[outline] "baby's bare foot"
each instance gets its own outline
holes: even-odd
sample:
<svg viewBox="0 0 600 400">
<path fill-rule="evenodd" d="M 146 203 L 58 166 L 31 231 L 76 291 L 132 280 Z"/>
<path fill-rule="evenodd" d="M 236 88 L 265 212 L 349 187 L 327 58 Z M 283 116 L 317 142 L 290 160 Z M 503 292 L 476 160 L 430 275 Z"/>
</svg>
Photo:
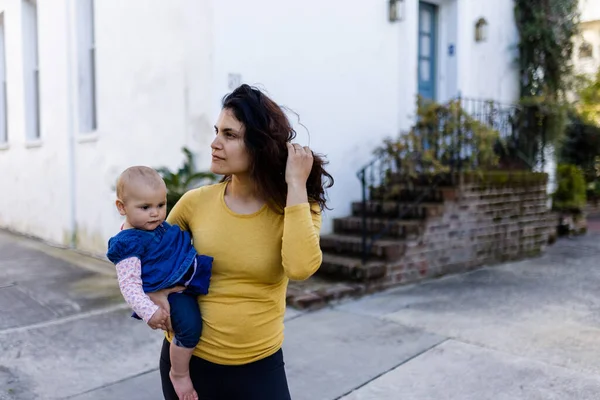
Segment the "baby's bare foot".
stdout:
<svg viewBox="0 0 600 400">
<path fill-rule="evenodd" d="M 174 374 L 173 371 L 170 371 L 170 378 L 172 382 L 174 388 L 179 400 L 198 400 L 198 396 L 194 388 L 189 374 L 179 375 Z"/>
</svg>

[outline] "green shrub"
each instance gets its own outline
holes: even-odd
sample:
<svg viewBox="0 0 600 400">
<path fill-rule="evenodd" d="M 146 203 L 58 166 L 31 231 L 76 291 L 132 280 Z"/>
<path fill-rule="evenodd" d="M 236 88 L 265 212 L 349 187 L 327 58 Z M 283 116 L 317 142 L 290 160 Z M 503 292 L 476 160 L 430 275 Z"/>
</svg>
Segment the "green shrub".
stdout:
<svg viewBox="0 0 600 400">
<path fill-rule="evenodd" d="M 407 132 L 402 132 L 398 137 L 385 139 L 383 145 L 375 149 L 375 155 L 391 160 L 402 166 L 402 172 L 413 177 L 422 174 L 436 174 L 448 172 L 460 164 L 463 171 L 497 169 L 500 157 L 495 153 L 495 146 L 499 144 L 500 138 L 499 132 L 471 117 L 461 106 L 461 100 L 452 100 L 445 104 L 426 101 L 419 97 L 417 101 L 417 123 Z M 488 103 L 489 108 L 493 107 L 493 103 Z"/>
<path fill-rule="evenodd" d="M 579 167 L 569 164 L 560 164 L 557 168 L 557 190 L 552 194 L 553 202 L 553 208 L 556 210 L 577 212 L 582 210 L 586 203 L 586 184 L 583 172 Z"/>
<path fill-rule="evenodd" d="M 565 164 L 571 164 L 579 166 L 584 173 L 586 181 L 589 184 L 597 179 L 596 160 L 600 153 L 600 127 L 585 123 L 585 121 L 576 115 L 570 115 L 570 122 L 566 128 L 565 135 L 561 141 L 559 148 L 558 157 L 560 163 Z"/>
<path fill-rule="evenodd" d="M 189 149 L 183 148 L 182 150 L 185 156 L 184 164 L 175 172 L 170 171 L 167 167 L 161 167 L 156 169 L 163 179 L 167 187 L 167 209 L 168 213 L 184 194 L 191 189 L 201 186 L 214 183 L 218 180 L 218 176 L 209 171 L 197 171 L 195 165 L 194 156 Z"/>
</svg>

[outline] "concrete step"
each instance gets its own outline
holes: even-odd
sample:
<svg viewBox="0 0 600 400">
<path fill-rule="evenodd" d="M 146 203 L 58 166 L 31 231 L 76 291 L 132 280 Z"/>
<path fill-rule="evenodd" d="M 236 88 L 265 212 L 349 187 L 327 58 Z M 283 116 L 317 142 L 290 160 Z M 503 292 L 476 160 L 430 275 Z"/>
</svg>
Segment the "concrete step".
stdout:
<svg viewBox="0 0 600 400">
<path fill-rule="evenodd" d="M 353 257 L 362 257 L 363 248 L 362 243 L 362 237 L 358 236 L 334 234 L 321 236 L 321 247 L 324 252 L 336 255 L 345 255 Z M 394 240 L 379 240 L 374 242 L 371 247 L 369 256 L 386 261 L 392 261 L 402 257 L 406 247 L 404 241 L 400 239 Z"/>
<path fill-rule="evenodd" d="M 397 220 L 386 218 L 366 218 L 366 232 L 371 235 L 380 233 L 385 230 L 386 231 L 382 238 L 406 239 L 415 239 L 421 234 L 425 224 L 424 220 L 416 219 L 397 219 Z M 345 234 L 362 235 L 363 225 L 362 217 L 345 217 L 334 219 L 334 233 L 339 234 Z"/>
<path fill-rule="evenodd" d="M 317 274 L 304 281 L 290 281 L 287 288 L 286 301 L 287 305 L 295 308 L 299 310 L 315 310 L 323 307 L 330 303 L 351 297 L 356 297 L 366 293 L 368 283 L 335 280 L 321 274 Z M 285 316 L 293 315 L 289 308 Z"/>
<path fill-rule="evenodd" d="M 318 272 L 319 275 L 323 275 L 335 279 L 346 281 L 360 281 L 362 282 L 381 279 L 386 275 L 386 265 L 384 261 L 373 260 L 363 264 L 360 257 L 353 257 L 334 255 L 324 252 L 322 264 Z"/>
</svg>

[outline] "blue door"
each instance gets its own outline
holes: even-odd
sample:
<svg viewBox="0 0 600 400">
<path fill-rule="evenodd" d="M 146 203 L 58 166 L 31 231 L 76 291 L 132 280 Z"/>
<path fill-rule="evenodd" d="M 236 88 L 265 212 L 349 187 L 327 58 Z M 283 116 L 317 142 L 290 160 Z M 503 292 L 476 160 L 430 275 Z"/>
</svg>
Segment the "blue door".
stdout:
<svg viewBox="0 0 600 400">
<path fill-rule="evenodd" d="M 437 17 L 436 19 L 437 10 L 436 6 L 425 2 L 419 2 L 418 55 L 418 92 L 424 99 L 435 100 L 436 90 L 436 31 Z"/>
</svg>

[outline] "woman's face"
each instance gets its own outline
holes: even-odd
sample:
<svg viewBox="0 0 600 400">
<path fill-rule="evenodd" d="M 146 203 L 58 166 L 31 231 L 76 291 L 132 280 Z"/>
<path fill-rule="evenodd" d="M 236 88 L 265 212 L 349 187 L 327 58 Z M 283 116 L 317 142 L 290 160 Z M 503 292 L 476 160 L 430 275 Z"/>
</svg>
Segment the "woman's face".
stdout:
<svg viewBox="0 0 600 400">
<path fill-rule="evenodd" d="M 211 145 L 212 153 L 211 172 L 221 175 L 242 175 L 248 173 L 250 166 L 250 156 L 245 145 L 244 139 L 245 133 L 245 127 L 240 121 L 236 119 L 232 111 L 228 109 L 222 109 L 215 126 L 215 132 L 216 136 Z"/>
</svg>

